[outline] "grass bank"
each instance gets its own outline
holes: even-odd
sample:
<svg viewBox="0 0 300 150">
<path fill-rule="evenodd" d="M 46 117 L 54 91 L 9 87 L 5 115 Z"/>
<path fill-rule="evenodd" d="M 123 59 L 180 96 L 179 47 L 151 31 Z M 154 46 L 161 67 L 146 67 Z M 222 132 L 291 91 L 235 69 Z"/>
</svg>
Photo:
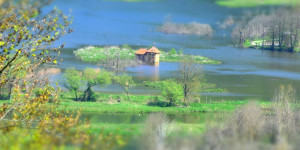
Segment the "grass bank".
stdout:
<svg viewBox="0 0 300 150">
<path fill-rule="evenodd" d="M 83 61 L 95 63 L 99 62 L 104 61 L 110 58 L 114 58 L 118 57 L 121 59 L 130 59 L 134 60 L 135 58 L 135 52 L 138 50 L 135 50 L 129 47 L 130 46 L 125 46 L 121 47 L 117 46 L 99 47 L 90 46 L 88 47 L 82 48 L 75 51 L 74 52 L 75 55 Z M 219 64 L 222 62 L 205 57 L 197 55 L 176 54 L 171 54 L 167 52 L 163 51 L 161 51 L 160 56 L 160 61 L 167 62 L 179 62 L 183 61 L 182 57 L 187 58 L 193 60 L 197 63 L 202 64 Z"/>
<path fill-rule="evenodd" d="M 211 102 L 207 102 L 209 103 L 204 102 L 192 103 L 187 107 L 180 105 L 172 107 L 165 107 L 165 102 L 162 97 L 158 96 L 140 95 L 130 95 L 130 100 L 127 100 L 126 96 L 122 94 L 97 94 L 97 102 L 79 102 L 73 101 L 73 97 L 70 93 L 62 94 L 62 100 L 60 109 L 65 110 L 73 111 L 74 110 L 81 110 L 85 113 L 130 113 L 135 114 L 142 113 L 163 112 L 169 114 L 183 113 L 206 112 L 223 112 L 232 111 L 238 108 L 243 105 L 248 103 L 248 101 L 229 101 Z"/>
<path fill-rule="evenodd" d="M 126 100 L 126 96 L 121 94 L 101 94 L 97 93 L 98 100 L 95 102 L 79 102 L 73 101 L 73 96 L 69 93 L 63 93 L 61 96 L 61 104 L 58 110 L 67 111 L 75 111 L 82 110 L 84 119 L 87 115 L 91 124 L 87 130 L 89 133 L 94 134 L 103 133 L 107 135 L 111 134 L 115 135 L 119 135 L 126 140 L 138 135 L 141 135 L 145 129 L 145 125 L 144 121 L 131 122 L 135 119 L 130 116 L 132 114 L 135 116 L 140 115 L 146 120 L 148 113 L 159 112 L 175 115 L 179 120 L 172 122 L 173 133 L 183 135 L 188 134 L 188 135 L 192 134 L 199 135 L 205 132 L 208 124 L 210 123 L 215 123 L 222 120 L 214 118 L 217 117 L 223 117 L 248 103 L 248 101 L 229 101 L 192 103 L 187 107 L 180 105 L 172 107 L 162 107 L 158 105 L 149 105 L 149 102 L 153 102 L 154 96 L 144 95 L 130 95 L 130 100 Z M 258 102 L 264 108 L 268 108 L 271 102 Z M 117 118 L 117 123 L 110 114 L 114 114 L 122 118 Z M 10 103 L 10 100 L 1 100 L 0 105 L 4 103 Z M 163 97 L 158 97 L 158 101 L 163 101 Z M 194 120 L 193 116 L 196 116 L 200 120 Z M 106 118 L 99 119 L 101 114 Z M 193 117 L 191 118 L 185 118 L 184 115 Z M 185 122 L 190 119 L 193 119 L 192 122 Z M 126 115 L 124 117 L 120 114 Z M 180 115 L 183 115 L 181 118 Z"/>
<path fill-rule="evenodd" d="M 300 4 L 299 0 L 217 0 L 216 3 L 217 4 L 223 6 L 235 8 L 242 7 L 254 7 L 259 6 L 276 5 L 284 5 L 293 6 L 298 5 Z"/>
</svg>

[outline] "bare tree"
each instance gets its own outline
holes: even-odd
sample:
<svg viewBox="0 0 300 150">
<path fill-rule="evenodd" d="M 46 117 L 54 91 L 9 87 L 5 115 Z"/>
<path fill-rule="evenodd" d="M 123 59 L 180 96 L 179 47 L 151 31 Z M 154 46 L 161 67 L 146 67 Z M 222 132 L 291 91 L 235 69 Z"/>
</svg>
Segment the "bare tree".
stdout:
<svg viewBox="0 0 300 150">
<path fill-rule="evenodd" d="M 184 103 L 188 104 L 187 103 L 190 97 L 193 93 L 198 91 L 200 87 L 201 83 L 202 77 L 201 73 L 202 69 L 200 65 L 195 63 L 194 61 L 189 59 L 183 58 L 184 59 L 182 63 L 180 64 L 178 68 L 178 72 L 177 81 L 182 85 L 183 89 L 184 99 Z"/>
<path fill-rule="evenodd" d="M 242 47 L 247 46 L 245 47 L 256 47 L 258 46 L 263 49 L 267 48 L 273 51 L 277 50 L 281 51 L 285 51 L 294 52 L 299 45 L 299 35 L 300 25 L 299 12 L 295 11 L 285 10 L 277 10 L 272 12 L 268 15 L 262 14 L 255 16 L 249 14 L 245 14 L 242 18 L 236 25 L 232 33 L 232 37 L 235 44 Z M 245 46 L 246 40 L 248 42 Z"/>
</svg>

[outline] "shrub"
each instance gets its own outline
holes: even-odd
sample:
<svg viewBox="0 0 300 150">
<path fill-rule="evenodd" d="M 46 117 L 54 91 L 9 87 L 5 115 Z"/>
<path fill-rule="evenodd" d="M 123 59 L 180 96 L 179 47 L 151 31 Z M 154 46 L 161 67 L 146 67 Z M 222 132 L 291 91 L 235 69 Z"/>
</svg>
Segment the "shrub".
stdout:
<svg viewBox="0 0 300 150">
<path fill-rule="evenodd" d="M 71 92 L 74 92 L 76 102 L 78 99 L 78 95 L 79 89 L 82 84 L 82 78 L 79 71 L 78 71 L 73 68 L 69 68 L 71 69 L 66 69 L 65 74 L 64 72 L 65 81 L 66 79 L 65 83 L 63 83 L 66 88 Z"/>
<path fill-rule="evenodd" d="M 173 106 L 175 103 L 183 98 L 183 91 L 182 86 L 174 81 L 170 80 L 166 80 L 168 81 L 163 81 L 162 84 L 162 89 L 161 93 L 165 99 L 169 101 L 169 106 Z"/>
<path fill-rule="evenodd" d="M 177 53 L 175 49 L 173 48 L 169 51 L 169 55 L 176 55 Z"/>
</svg>

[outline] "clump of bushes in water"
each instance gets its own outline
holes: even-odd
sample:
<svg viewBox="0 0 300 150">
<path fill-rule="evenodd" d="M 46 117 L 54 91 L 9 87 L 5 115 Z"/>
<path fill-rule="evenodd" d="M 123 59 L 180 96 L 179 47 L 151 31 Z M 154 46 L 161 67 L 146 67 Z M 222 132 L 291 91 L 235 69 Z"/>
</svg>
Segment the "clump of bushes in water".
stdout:
<svg viewBox="0 0 300 150">
<path fill-rule="evenodd" d="M 238 21 L 232 33 L 233 42 L 237 45 L 241 47 L 249 47 L 254 48 L 265 49 L 275 51 L 279 51 L 296 52 L 300 50 L 299 44 L 300 22 L 299 12 L 293 12 L 286 10 L 282 10 L 278 11 L 275 11 L 268 15 L 264 14 L 259 15 L 255 16 L 251 14 L 245 14 L 242 19 Z"/>
<path fill-rule="evenodd" d="M 84 61 L 96 63 L 100 66 L 116 70 L 121 70 L 129 66 L 135 66 L 141 64 L 141 62 L 137 60 L 135 60 L 135 50 L 133 50 L 130 46 L 126 45 L 122 46 L 124 47 L 115 46 L 111 46 L 99 47 L 90 46 L 85 48 L 78 49 L 77 51 L 74 51 L 75 56 L 79 57 L 80 59 Z"/>
<path fill-rule="evenodd" d="M 157 29 L 159 31 L 164 33 L 173 34 L 171 33 L 180 34 L 194 34 L 207 36 L 211 36 L 213 32 L 213 30 L 211 26 L 207 24 L 202 24 L 195 22 L 186 24 L 174 23 L 169 20 L 167 20 L 164 24 Z"/>
</svg>

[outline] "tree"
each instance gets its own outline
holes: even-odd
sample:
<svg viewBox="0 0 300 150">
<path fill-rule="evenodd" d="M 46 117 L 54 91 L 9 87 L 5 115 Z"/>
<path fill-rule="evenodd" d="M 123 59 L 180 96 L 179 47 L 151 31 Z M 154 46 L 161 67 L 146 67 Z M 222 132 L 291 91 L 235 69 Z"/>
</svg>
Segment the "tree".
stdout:
<svg viewBox="0 0 300 150">
<path fill-rule="evenodd" d="M 186 105 L 192 93 L 197 92 L 198 92 L 199 89 L 201 85 L 202 76 L 201 73 L 201 66 L 197 64 L 192 60 L 184 58 L 183 62 L 179 65 L 178 70 L 177 80 L 180 85 L 182 86 L 184 98 L 184 102 Z"/>
<path fill-rule="evenodd" d="M 169 55 L 176 55 L 177 53 L 175 49 L 173 48 L 169 51 Z"/>
<path fill-rule="evenodd" d="M 128 100 L 130 100 L 129 95 L 129 87 L 133 86 L 134 82 L 131 76 L 127 75 L 128 74 L 124 74 L 120 76 L 117 76 L 115 77 L 115 81 L 123 88 L 126 93 Z"/>
<path fill-rule="evenodd" d="M 69 68 L 68 70 L 67 68 L 64 74 L 65 80 L 66 78 L 66 83 L 64 83 L 64 85 L 69 91 L 74 92 L 75 96 L 75 99 L 77 102 L 78 98 L 78 94 L 80 87 L 82 84 L 82 77 L 79 71 L 78 71 L 73 68 Z"/>
<path fill-rule="evenodd" d="M 169 106 L 173 106 L 175 103 L 183 98 L 183 91 L 182 86 L 174 81 L 170 80 L 166 80 L 168 81 L 162 81 L 162 85 L 161 89 L 162 87 L 161 93 L 166 99 L 167 100 L 169 101 Z"/>
<path fill-rule="evenodd" d="M 112 80 L 112 74 L 108 72 L 104 71 L 96 70 L 92 68 L 86 68 L 83 72 L 83 80 L 87 82 L 87 88 L 84 92 L 83 97 L 80 99 L 83 101 L 93 101 L 95 100 L 94 93 L 92 89 L 95 86 L 103 86 L 111 84 Z"/>
<path fill-rule="evenodd" d="M 54 42 L 67 33 L 71 32 L 69 26 L 71 22 L 69 17 L 65 16 L 59 9 L 55 9 L 48 14 L 43 16 L 39 14 L 39 9 L 48 1 L 44 0 L 40 1 L 35 0 L 17 1 L 3 0 L 0 6 L 1 7 L 0 12 L 0 61 L 0 88 L 11 79 L 7 77 L 15 78 L 20 69 L 28 73 L 33 71 L 37 67 L 48 62 L 57 63 L 57 58 L 60 53 L 59 49 L 65 47 L 62 45 L 57 48 L 51 49 L 50 46 L 53 46 Z M 20 60 L 25 58 L 28 60 L 30 65 L 24 66 Z"/>
<path fill-rule="evenodd" d="M 11 81 L 18 81 L 22 78 L 23 83 L 17 82 L 13 82 L 12 97 L 12 101 L 7 104 L 5 103 L 0 105 L 0 141 L 1 149 L 64 149 L 68 148 L 85 149 L 109 149 L 122 143 L 122 139 L 118 137 L 102 135 L 97 137 L 84 131 L 89 124 L 81 121 L 80 112 L 76 113 L 63 111 L 59 109 L 60 103 L 59 97 L 60 92 L 59 88 L 54 88 L 48 85 L 43 87 L 38 87 L 34 84 L 39 82 L 35 80 L 25 91 L 22 86 L 27 84 L 27 78 L 34 78 L 27 74 L 31 74 L 40 64 L 52 63 L 56 64 L 59 53 L 58 49 L 49 50 L 51 45 L 67 32 L 70 21 L 57 8 L 47 15 L 43 16 L 39 15 L 39 9 L 43 6 L 42 3 L 47 0 L 0 0 L 0 72 L 0 89 L 3 89 L 4 85 Z"/>
<path fill-rule="evenodd" d="M 271 14 L 266 15 L 262 14 L 256 16 L 252 16 L 248 17 L 246 15 L 242 18 L 250 18 L 248 19 L 243 19 L 238 22 L 232 33 L 232 37 L 236 44 L 240 46 L 244 46 L 249 47 L 259 46 L 263 49 L 267 48 L 273 51 L 277 50 L 280 51 L 285 51 L 294 52 L 296 47 L 297 49 L 299 45 L 299 37 L 300 23 L 299 12 L 296 11 L 278 10 L 276 11 L 272 11 Z M 257 45 L 252 41 L 262 42 Z"/>
</svg>

